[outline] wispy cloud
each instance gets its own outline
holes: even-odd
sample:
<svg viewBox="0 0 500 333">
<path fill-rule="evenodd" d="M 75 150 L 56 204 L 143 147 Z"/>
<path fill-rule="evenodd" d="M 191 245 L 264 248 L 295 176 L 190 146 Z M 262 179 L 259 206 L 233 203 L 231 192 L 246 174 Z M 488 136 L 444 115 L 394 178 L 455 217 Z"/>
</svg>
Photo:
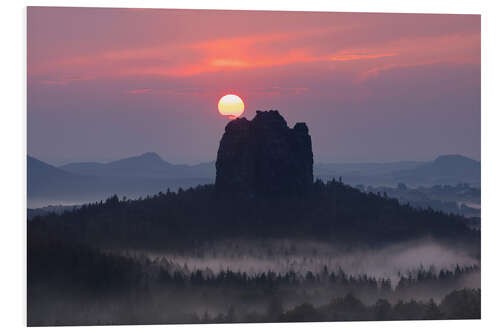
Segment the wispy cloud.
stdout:
<svg viewBox="0 0 500 333">
<path fill-rule="evenodd" d="M 30 66 L 30 75 L 43 77 L 42 84 L 49 85 L 67 85 L 83 76 L 95 79 L 105 78 L 188 77 L 224 71 L 238 71 L 310 64 L 324 65 L 327 70 L 330 63 L 336 66 L 345 66 L 359 78 L 366 78 L 375 76 L 390 68 L 418 65 L 424 63 L 447 62 L 463 63 L 480 61 L 480 56 L 474 53 L 480 41 L 479 33 L 462 33 L 389 40 L 379 43 L 373 42 L 350 42 L 338 31 L 347 27 L 328 28 L 298 31 L 252 34 L 229 38 L 207 39 L 200 41 L 184 42 L 180 41 L 152 46 L 115 49 L 110 48 L 103 51 L 70 57 L 55 59 Z M 63 78 L 47 79 L 47 75 Z"/>
<path fill-rule="evenodd" d="M 71 83 L 77 81 L 81 81 L 90 80 L 93 78 L 86 76 L 88 77 L 82 76 L 74 76 L 70 77 L 61 77 L 49 79 L 41 79 L 39 82 L 43 85 L 61 86 L 65 86 Z"/>
<path fill-rule="evenodd" d="M 300 95 L 305 94 L 309 92 L 309 88 L 301 87 L 285 87 L 276 86 L 272 87 L 264 88 L 259 88 L 251 89 L 248 94 L 265 95 L 269 95 L 273 96 L 280 95 Z"/>
<path fill-rule="evenodd" d="M 228 91 L 232 91 L 237 92 L 246 96 L 253 95 L 264 95 L 268 96 L 285 95 L 301 95 L 309 92 L 309 88 L 303 87 L 287 87 L 273 86 L 271 87 L 247 88 L 243 87 L 235 88 L 230 88 L 223 91 L 220 89 L 214 88 L 200 87 L 178 88 L 162 89 L 164 88 L 144 88 L 127 90 L 123 93 L 131 95 L 164 95 L 187 96 L 210 96 L 219 95 Z"/>
<path fill-rule="evenodd" d="M 134 95 L 139 94 L 149 94 L 153 93 L 153 89 L 149 88 L 145 88 L 147 89 L 137 89 L 129 90 L 125 93 Z"/>
<path fill-rule="evenodd" d="M 480 34 L 476 33 L 470 33 L 468 34 L 456 34 L 433 37 L 425 37 L 400 40 L 389 43 L 385 46 L 388 50 L 392 50 L 396 56 L 391 61 L 374 64 L 367 69 L 363 70 L 358 76 L 362 81 L 371 78 L 375 77 L 386 71 L 394 69 L 430 65 L 439 63 L 456 64 L 465 64 L 480 63 Z"/>
<path fill-rule="evenodd" d="M 349 61 L 367 59 L 375 59 L 387 57 L 393 57 L 397 55 L 396 53 L 388 53 L 376 54 L 378 53 L 370 54 L 352 53 L 349 51 L 343 51 L 342 53 L 336 54 L 329 57 L 328 60 L 333 61 Z"/>
</svg>

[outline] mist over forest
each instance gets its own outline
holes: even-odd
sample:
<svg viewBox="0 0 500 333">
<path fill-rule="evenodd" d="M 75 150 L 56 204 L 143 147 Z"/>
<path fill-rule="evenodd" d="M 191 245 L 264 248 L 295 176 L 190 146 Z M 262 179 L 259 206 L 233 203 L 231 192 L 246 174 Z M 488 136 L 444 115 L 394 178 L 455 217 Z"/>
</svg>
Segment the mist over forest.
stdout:
<svg viewBox="0 0 500 333">
<path fill-rule="evenodd" d="M 468 218 L 427 208 L 416 208 L 380 193 L 366 193 L 336 180 L 325 183 L 318 181 L 307 195 L 254 198 L 243 196 L 220 196 L 213 185 L 163 192 L 138 200 L 111 197 L 104 201 L 32 217 L 28 223 L 28 323 L 33 326 L 115 324 L 307 321 L 474 318 L 480 317 L 480 233 L 468 225 Z"/>
</svg>

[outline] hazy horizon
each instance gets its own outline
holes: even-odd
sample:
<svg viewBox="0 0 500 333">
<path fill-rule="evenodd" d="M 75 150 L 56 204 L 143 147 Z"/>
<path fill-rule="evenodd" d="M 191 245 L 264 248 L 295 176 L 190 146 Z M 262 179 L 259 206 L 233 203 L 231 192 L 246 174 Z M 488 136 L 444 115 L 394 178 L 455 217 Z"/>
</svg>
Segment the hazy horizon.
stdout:
<svg viewBox="0 0 500 333">
<path fill-rule="evenodd" d="M 86 159 L 82 158 L 70 159 L 57 159 L 50 161 L 35 155 L 29 154 L 27 155 L 52 165 L 58 167 L 73 163 L 83 163 L 87 162 L 106 163 L 128 158 L 135 157 L 148 153 L 153 153 L 157 154 L 166 162 L 176 165 L 196 165 L 206 163 L 215 163 L 215 157 L 211 160 L 196 160 L 192 162 L 176 161 L 172 160 L 165 156 L 156 152 L 150 151 L 144 151 L 129 155 L 120 156 L 116 158 L 93 158 Z M 315 160 L 314 164 L 333 164 L 378 163 L 416 162 L 427 162 L 435 160 L 437 157 L 445 155 L 460 155 L 481 162 L 481 160 L 465 155 L 453 153 L 447 154 L 440 154 L 436 156 L 425 159 L 402 159 L 398 160 L 394 159 L 382 160 L 366 160 L 362 159 L 358 160 L 335 160 L 331 161 L 325 160 Z"/>
</svg>

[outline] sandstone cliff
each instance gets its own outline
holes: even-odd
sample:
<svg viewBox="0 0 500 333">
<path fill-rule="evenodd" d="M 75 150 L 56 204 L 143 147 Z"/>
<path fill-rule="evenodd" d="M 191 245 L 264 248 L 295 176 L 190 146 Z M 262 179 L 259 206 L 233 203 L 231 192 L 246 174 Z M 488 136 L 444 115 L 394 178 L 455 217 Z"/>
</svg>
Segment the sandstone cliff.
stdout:
<svg viewBox="0 0 500 333">
<path fill-rule="evenodd" d="M 293 129 L 289 128 L 284 118 L 276 110 L 264 111 L 257 111 L 255 117 L 251 120 L 240 118 L 233 120 L 227 124 L 224 134 L 220 142 L 216 164 L 216 190 L 221 193 L 243 193 L 251 196 L 260 195 L 283 195 L 303 193 L 309 189 L 313 181 L 313 157 L 311 140 L 306 123 L 297 123 Z"/>
</svg>

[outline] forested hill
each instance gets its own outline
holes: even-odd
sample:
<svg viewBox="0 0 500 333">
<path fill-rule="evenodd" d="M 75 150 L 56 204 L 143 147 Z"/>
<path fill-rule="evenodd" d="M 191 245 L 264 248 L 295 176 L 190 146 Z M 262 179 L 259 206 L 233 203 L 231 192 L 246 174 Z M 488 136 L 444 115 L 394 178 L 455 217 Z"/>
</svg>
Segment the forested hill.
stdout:
<svg viewBox="0 0 500 333">
<path fill-rule="evenodd" d="M 242 238 L 257 239 L 273 237 L 316 239 L 356 245 L 361 244 L 380 244 L 429 236 L 438 239 L 471 245 L 479 245 L 479 233 L 468 229 L 465 218 L 428 209 L 416 209 L 406 205 L 400 205 L 397 200 L 389 198 L 382 193 L 365 193 L 335 180 L 326 183 L 317 180 L 310 191 L 301 195 L 254 197 L 218 194 L 212 184 L 175 192 L 165 191 L 153 196 L 137 200 L 119 199 L 116 195 L 102 202 L 87 205 L 61 215 L 51 214 L 30 219 L 28 230 L 30 240 L 63 240 L 80 242 L 99 247 L 144 248 L 180 248 L 196 246 L 202 242 L 230 238 Z"/>
</svg>

